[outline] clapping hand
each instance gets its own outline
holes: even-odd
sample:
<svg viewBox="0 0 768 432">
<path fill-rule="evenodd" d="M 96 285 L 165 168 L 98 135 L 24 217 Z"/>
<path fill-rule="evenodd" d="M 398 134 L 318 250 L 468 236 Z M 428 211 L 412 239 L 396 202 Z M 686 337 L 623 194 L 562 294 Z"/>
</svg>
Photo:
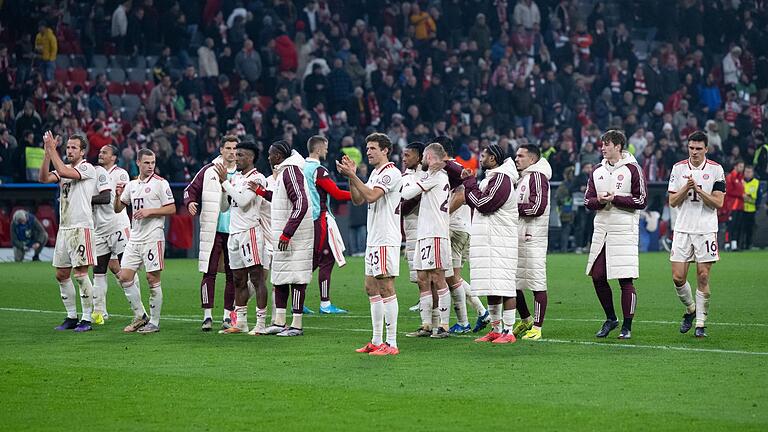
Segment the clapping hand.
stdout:
<svg viewBox="0 0 768 432">
<path fill-rule="evenodd" d="M 214 168 L 219 178 L 219 183 L 224 183 L 227 179 L 227 170 L 224 166 L 223 164 L 216 164 L 215 163 Z"/>
</svg>

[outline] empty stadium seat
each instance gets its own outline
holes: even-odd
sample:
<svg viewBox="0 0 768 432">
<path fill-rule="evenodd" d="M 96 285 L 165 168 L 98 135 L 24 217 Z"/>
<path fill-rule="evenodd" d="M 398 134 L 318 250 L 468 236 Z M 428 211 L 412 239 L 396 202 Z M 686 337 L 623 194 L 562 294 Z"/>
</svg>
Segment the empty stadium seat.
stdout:
<svg viewBox="0 0 768 432">
<path fill-rule="evenodd" d="M 69 80 L 75 83 L 81 84 L 81 85 L 85 84 L 88 79 L 88 73 L 86 69 L 76 67 L 74 68 L 70 68 L 68 72 L 69 72 Z"/>
<path fill-rule="evenodd" d="M 126 70 L 127 74 L 127 80 L 134 82 L 144 82 L 146 79 L 146 70 L 142 68 L 131 68 Z"/>
<path fill-rule="evenodd" d="M 0 247 L 11 247 L 11 232 L 10 234 L 11 226 L 11 216 L 5 208 L 0 208 Z"/>
<path fill-rule="evenodd" d="M 98 75 L 106 73 L 106 69 L 102 68 L 93 67 L 88 69 L 88 76 L 90 80 L 95 81 Z"/>
<path fill-rule="evenodd" d="M 65 69 L 70 67 L 70 60 L 69 55 L 65 54 L 58 54 L 56 58 L 56 67 L 58 68 Z"/>
<path fill-rule="evenodd" d="M 69 74 L 67 69 L 57 67 L 54 73 L 54 77 L 55 81 L 60 82 L 66 83 L 69 79 Z"/>
<path fill-rule="evenodd" d="M 93 68 L 101 69 L 105 69 L 109 66 L 109 62 L 108 58 L 104 55 L 94 55 L 91 60 L 91 64 Z"/>
<path fill-rule="evenodd" d="M 55 245 L 56 234 L 58 230 L 58 226 L 55 209 L 51 205 L 43 204 L 37 207 L 35 215 L 46 230 L 48 234 L 48 246 L 54 247 Z"/>
<path fill-rule="evenodd" d="M 112 68 L 107 70 L 107 76 L 109 81 L 123 83 L 126 79 L 126 75 L 125 71 L 121 68 Z"/>
<path fill-rule="evenodd" d="M 131 94 L 139 96 L 144 92 L 144 81 L 138 82 L 128 81 L 125 86 L 125 91 L 127 94 Z"/>
<path fill-rule="evenodd" d="M 120 82 L 113 81 L 108 84 L 107 88 L 110 95 L 116 95 L 121 96 L 124 92 L 124 83 Z"/>
<path fill-rule="evenodd" d="M 114 109 L 116 109 L 122 106 L 122 100 L 121 95 L 115 94 L 111 94 L 111 91 L 108 97 L 110 103 Z"/>
</svg>

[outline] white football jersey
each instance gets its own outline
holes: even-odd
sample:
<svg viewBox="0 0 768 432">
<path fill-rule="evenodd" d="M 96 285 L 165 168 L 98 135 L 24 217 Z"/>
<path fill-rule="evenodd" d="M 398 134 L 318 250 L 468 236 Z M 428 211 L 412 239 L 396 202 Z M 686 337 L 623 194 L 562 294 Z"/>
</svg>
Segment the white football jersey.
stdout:
<svg viewBox="0 0 768 432">
<path fill-rule="evenodd" d="M 366 186 L 373 188 L 378 188 L 384 191 L 384 195 L 375 202 L 368 205 L 367 224 L 367 247 L 382 246 L 400 246 L 402 237 L 400 227 L 401 173 L 392 162 L 388 162 L 379 169 L 375 169 L 370 176 Z"/>
<path fill-rule="evenodd" d="M 471 224 L 471 208 L 466 204 L 464 204 L 450 214 L 450 231 L 453 232 L 457 231 L 460 232 L 467 232 L 468 234 Z M 451 194 L 451 198 L 453 198 L 453 194 L 458 193 L 464 194 L 463 189 L 458 192 L 453 191 Z"/>
<path fill-rule="evenodd" d="M 410 214 L 402 214 L 404 231 L 407 241 L 416 240 L 417 234 L 418 217 L 419 213 L 419 207 L 417 205 Z M 411 169 L 406 169 L 402 176 L 401 182 L 402 186 L 402 190 L 407 188 L 411 185 L 414 185 L 418 179 L 416 170 Z"/>
<path fill-rule="evenodd" d="M 419 208 L 419 216 L 417 228 L 417 236 L 418 240 L 432 238 L 450 238 L 449 227 L 450 218 L 449 213 L 450 186 L 447 174 L 443 170 L 432 173 L 425 172 L 416 184 L 422 190 Z"/>
<path fill-rule="evenodd" d="M 121 201 L 127 206 L 131 206 L 133 213 L 141 209 L 156 209 L 175 203 L 168 181 L 154 174 L 143 181 L 136 179 L 129 182 L 121 196 Z M 137 220 L 133 219 L 131 227 L 130 243 L 145 243 L 164 240 L 164 231 L 165 217 L 157 217 L 153 216 Z"/>
<path fill-rule="evenodd" d="M 718 231 L 718 223 L 717 210 L 704 204 L 703 200 L 692 189 L 680 206 L 671 209 L 675 214 L 673 231 L 698 234 L 714 233 Z M 668 192 L 676 192 L 683 188 L 691 176 L 704 192 L 710 193 L 714 190 L 725 191 L 725 177 L 723 169 L 718 163 L 707 160 L 699 167 L 693 167 L 687 159 L 679 162 L 674 166 L 670 175 Z"/>
<path fill-rule="evenodd" d="M 229 233 L 232 234 L 247 231 L 251 228 L 260 226 L 261 204 L 262 198 L 258 195 L 249 189 L 248 184 L 252 180 L 265 186 L 266 181 L 263 175 L 254 168 L 246 174 L 238 172 L 229 180 L 224 182 L 223 186 L 228 196 L 224 199 L 229 199 L 230 209 Z"/>
<path fill-rule="evenodd" d="M 271 202 L 262 198 L 260 208 L 260 223 L 262 230 L 265 243 L 271 246 L 273 241 L 271 227 Z M 277 187 L 277 180 L 274 175 L 271 175 L 265 179 L 265 188 L 267 191 L 274 192 Z"/>
<path fill-rule="evenodd" d="M 110 203 L 100 205 L 98 204 L 92 205 L 94 217 L 94 229 L 96 237 L 101 237 L 110 235 L 114 232 L 113 227 L 113 220 L 115 216 L 114 207 L 115 190 L 112 186 L 108 173 L 102 166 L 95 166 L 97 177 L 97 189 L 94 195 L 98 194 L 106 190 L 110 190 Z"/>
<path fill-rule="evenodd" d="M 97 175 L 94 166 L 84 160 L 74 167 L 80 175 L 80 179 L 76 180 L 65 178 L 61 178 L 56 171 L 52 172 L 59 178 L 60 192 L 60 229 L 81 228 L 94 228 L 92 204 L 91 203 L 93 195 L 97 193 L 96 189 Z"/>
<path fill-rule="evenodd" d="M 127 185 L 130 180 L 130 176 L 126 170 L 115 165 L 107 171 L 110 177 L 112 191 L 115 192 L 117 184 L 123 184 Z M 130 227 L 130 221 L 126 209 L 125 209 L 119 213 L 116 213 L 113 220 L 115 231 L 121 230 L 127 227 Z"/>
</svg>

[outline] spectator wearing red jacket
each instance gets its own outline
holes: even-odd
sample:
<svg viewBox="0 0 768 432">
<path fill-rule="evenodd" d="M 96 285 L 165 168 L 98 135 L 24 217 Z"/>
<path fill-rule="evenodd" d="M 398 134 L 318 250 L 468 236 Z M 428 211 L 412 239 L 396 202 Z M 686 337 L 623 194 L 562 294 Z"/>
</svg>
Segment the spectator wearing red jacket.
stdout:
<svg viewBox="0 0 768 432">
<path fill-rule="evenodd" d="M 730 240 L 730 249 L 734 251 L 738 249 L 737 241 L 740 237 L 743 211 L 744 209 L 744 195 L 745 191 L 744 184 L 744 169 L 745 165 L 743 161 L 739 160 L 726 178 L 726 191 L 725 202 L 723 207 L 726 208 L 730 215 L 728 226 L 728 236 L 727 241 Z"/>
</svg>

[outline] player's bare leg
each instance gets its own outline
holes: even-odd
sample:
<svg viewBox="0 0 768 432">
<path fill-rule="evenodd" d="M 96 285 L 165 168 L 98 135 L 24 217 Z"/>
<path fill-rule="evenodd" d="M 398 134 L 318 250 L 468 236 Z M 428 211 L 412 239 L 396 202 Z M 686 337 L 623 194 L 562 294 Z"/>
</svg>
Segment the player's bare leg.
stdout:
<svg viewBox="0 0 768 432">
<path fill-rule="evenodd" d="M 689 267 L 689 263 L 685 262 L 671 262 L 673 282 L 678 296 L 680 300 L 686 308 L 680 327 L 680 333 L 686 333 L 691 329 L 696 313 L 696 308 L 690 284 L 687 279 Z"/>
<path fill-rule="evenodd" d="M 118 277 L 121 285 L 129 302 L 134 315 L 132 322 L 124 328 L 123 332 L 134 332 L 141 328 L 149 322 L 147 314 L 142 301 L 139 286 L 137 282 L 137 275 L 135 270 L 124 268 L 119 271 Z"/>
</svg>

